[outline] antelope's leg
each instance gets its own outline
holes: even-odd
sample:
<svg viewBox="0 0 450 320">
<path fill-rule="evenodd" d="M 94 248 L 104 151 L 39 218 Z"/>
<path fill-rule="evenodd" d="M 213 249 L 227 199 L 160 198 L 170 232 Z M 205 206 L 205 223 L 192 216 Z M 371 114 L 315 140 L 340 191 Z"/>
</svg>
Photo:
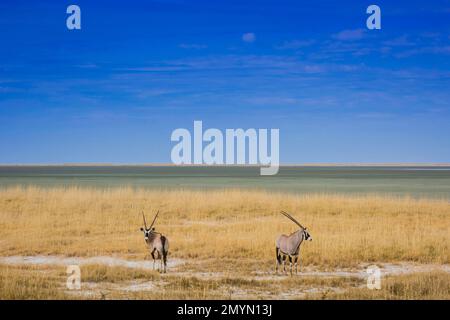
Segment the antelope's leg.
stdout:
<svg viewBox="0 0 450 320">
<path fill-rule="evenodd" d="M 154 253 L 155 249 L 153 249 L 153 252 L 152 250 L 151 255 L 153 259 L 153 270 L 155 270 L 155 258 Z"/>
<path fill-rule="evenodd" d="M 275 273 L 278 273 L 278 250 L 276 247 L 276 262 L 275 269 Z"/>
<path fill-rule="evenodd" d="M 279 253 L 279 249 L 277 247 L 276 250 L 276 262 L 275 273 L 278 274 L 278 269 L 280 263 L 281 265 L 281 257 Z"/>
<path fill-rule="evenodd" d="M 298 274 L 298 263 L 297 265 L 298 260 L 298 256 L 296 256 L 295 259 L 295 273 Z"/>
<path fill-rule="evenodd" d="M 286 255 L 283 255 L 282 260 L 283 258 L 283 269 L 284 273 L 288 272 L 286 270 Z"/>
<path fill-rule="evenodd" d="M 164 273 L 166 273 L 167 263 L 167 252 L 163 252 L 163 256 L 164 268 Z"/>
<path fill-rule="evenodd" d="M 290 268 L 290 275 L 292 276 L 293 269 L 293 265 L 292 256 L 289 256 Z"/>
</svg>

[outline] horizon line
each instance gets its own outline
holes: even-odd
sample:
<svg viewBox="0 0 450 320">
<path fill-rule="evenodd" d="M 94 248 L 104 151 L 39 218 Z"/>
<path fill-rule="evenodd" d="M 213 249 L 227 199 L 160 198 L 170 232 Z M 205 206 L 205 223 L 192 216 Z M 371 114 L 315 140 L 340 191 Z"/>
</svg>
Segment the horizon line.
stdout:
<svg viewBox="0 0 450 320">
<path fill-rule="evenodd" d="M 118 167 L 122 166 L 149 167 L 163 166 L 184 167 L 266 167 L 269 165 L 257 164 L 182 164 L 179 165 L 171 163 L 113 163 L 91 162 L 93 163 L 85 162 L 75 162 L 73 163 L 0 163 L 0 167 L 14 167 L 39 166 L 43 167 L 47 166 L 60 167 L 79 166 L 77 167 L 100 166 L 105 166 Z M 450 166 L 450 162 L 330 162 L 314 163 L 308 162 L 306 163 L 289 163 L 279 164 L 279 167 L 312 166 Z"/>
</svg>

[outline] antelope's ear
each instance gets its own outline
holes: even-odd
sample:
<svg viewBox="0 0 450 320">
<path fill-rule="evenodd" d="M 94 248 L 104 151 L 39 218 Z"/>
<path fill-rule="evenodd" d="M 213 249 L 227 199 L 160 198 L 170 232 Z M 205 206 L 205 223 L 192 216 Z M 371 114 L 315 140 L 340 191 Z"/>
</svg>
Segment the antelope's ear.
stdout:
<svg viewBox="0 0 450 320">
<path fill-rule="evenodd" d="M 141 226 L 140 231 L 144 231 L 144 230 Z"/>
</svg>

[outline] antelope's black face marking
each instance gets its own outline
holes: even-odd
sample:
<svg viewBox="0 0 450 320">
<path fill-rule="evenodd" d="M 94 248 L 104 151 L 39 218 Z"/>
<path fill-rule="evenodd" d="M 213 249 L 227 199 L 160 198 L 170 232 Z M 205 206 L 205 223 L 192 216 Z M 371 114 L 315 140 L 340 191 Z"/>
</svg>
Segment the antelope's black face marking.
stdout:
<svg viewBox="0 0 450 320">
<path fill-rule="evenodd" d="M 155 230 L 155 228 L 149 229 L 142 228 L 140 229 L 144 234 L 144 239 L 146 240 L 148 239 L 150 234 Z"/>
<path fill-rule="evenodd" d="M 303 231 L 304 237 L 305 240 L 312 241 L 312 238 L 310 234 L 307 229 L 306 227 Z"/>
</svg>

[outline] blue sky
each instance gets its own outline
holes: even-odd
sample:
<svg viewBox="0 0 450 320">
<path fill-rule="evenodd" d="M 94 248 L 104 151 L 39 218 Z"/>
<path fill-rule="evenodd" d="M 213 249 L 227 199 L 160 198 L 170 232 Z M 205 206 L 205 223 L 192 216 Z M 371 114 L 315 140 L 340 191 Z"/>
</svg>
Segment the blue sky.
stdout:
<svg viewBox="0 0 450 320">
<path fill-rule="evenodd" d="M 202 120 L 205 128 L 280 128 L 280 159 L 282 163 L 326 162 L 450 162 L 450 1 L 208 1 L 80 1 L 7 1 L 0 2 L 0 163 L 58 163 L 81 162 L 135 163 L 170 162 L 170 133 L 177 128 L 192 128 L 194 120 Z M 69 31 L 66 27 L 66 7 L 71 4 L 80 5 L 82 14 L 82 30 Z M 380 5 L 382 13 L 382 30 L 366 29 L 366 7 L 371 4 Z"/>
</svg>

